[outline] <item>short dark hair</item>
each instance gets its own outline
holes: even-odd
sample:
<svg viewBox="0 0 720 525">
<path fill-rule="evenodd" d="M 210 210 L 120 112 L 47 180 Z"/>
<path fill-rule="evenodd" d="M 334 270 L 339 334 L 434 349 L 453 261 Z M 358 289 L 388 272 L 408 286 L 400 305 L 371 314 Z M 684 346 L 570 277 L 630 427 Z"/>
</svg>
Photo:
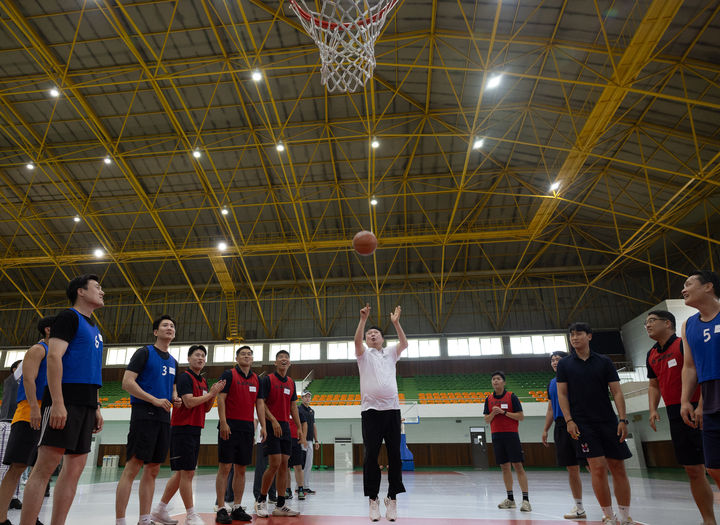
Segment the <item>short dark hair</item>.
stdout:
<svg viewBox="0 0 720 525">
<path fill-rule="evenodd" d="M 382 337 L 384 338 L 384 332 L 380 327 L 376 325 L 373 325 L 371 326 L 365 330 L 365 334 L 367 334 L 367 332 L 374 329 L 379 331 L 380 332 Z"/>
<path fill-rule="evenodd" d="M 253 351 L 251 347 L 247 345 L 242 345 L 244 346 L 239 347 L 236 352 L 236 359 L 239 354 L 241 350 L 245 349 L 250 350 L 251 354 L 253 354 Z"/>
<path fill-rule="evenodd" d="M 204 353 L 206 357 L 207 355 L 207 349 L 201 344 L 197 344 L 189 347 L 188 352 L 187 354 L 188 358 L 196 351 L 201 349 Z"/>
<path fill-rule="evenodd" d="M 55 319 L 55 316 L 49 316 L 39 319 L 37 327 L 39 332 L 43 338 L 46 336 L 45 331 L 45 327 L 51 327 Z"/>
<path fill-rule="evenodd" d="M 99 282 L 99 277 L 94 274 L 83 274 L 85 275 L 78 276 L 72 279 L 68 284 L 66 291 L 67 296 L 70 301 L 71 305 L 74 305 L 77 299 L 78 295 L 78 288 L 87 289 L 88 281 L 93 280 Z"/>
<path fill-rule="evenodd" d="M 568 353 L 564 351 L 555 351 L 551 353 L 551 358 L 557 356 L 563 358 L 568 356 Z"/>
<path fill-rule="evenodd" d="M 10 372 L 15 372 L 15 371 L 22 361 L 23 360 L 18 360 L 14 362 L 13 362 L 10 367 Z"/>
<path fill-rule="evenodd" d="M 491 375 L 491 379 L 496 376 L 500 376 L 503 380 L 504 381 L 506 381 L 506 379 L 505 375 L 503 371 L 495 370 Z"/>
<path fill-rule="evenodd" d="M 164 320 L 170 320 L 173 324 L 177 332 L 177 324 L 175 320 L 171 316 L 167 314 L 163 314 L 153 321 L 153 331 L 159 329 L 160 324 Z"/>
<path fill-rule="evenodd" d="M 276 361 L 280 354 L 285 354 L 289 357 L 290 357 L 290 353 L 286 350 L 282 349 L 283 350 L 279 350 L 276 354 Z"/>
<path fill-rule="evenodd" d="M 676 321 L 675 317 L 671 312 L 662 310 L 654 310 L 649 312 L 648 312 L 647 316 L 654 315 L 661 319 L 670 321 L 673 329 L 673 331 L 676 327 Z"/>
<path fill-rule="evenodd" d="M 720 297 L 720 277 L 714 272 L 707 270 L 695 270 L 687 277 L 697 276 L 701 284 L 705 284 L 710 283 L 713 285 L 713 292 L 716 297 Z"/>
<path fill-rule="evenodd" d="M 592 334 L 592 328 L 588 323 L 584 322 L 575 322 L 570 325 L 568 329 L 568 334 L 574 331 L 579 332 L 584 332 L 588 334 Z"/>
</svg>

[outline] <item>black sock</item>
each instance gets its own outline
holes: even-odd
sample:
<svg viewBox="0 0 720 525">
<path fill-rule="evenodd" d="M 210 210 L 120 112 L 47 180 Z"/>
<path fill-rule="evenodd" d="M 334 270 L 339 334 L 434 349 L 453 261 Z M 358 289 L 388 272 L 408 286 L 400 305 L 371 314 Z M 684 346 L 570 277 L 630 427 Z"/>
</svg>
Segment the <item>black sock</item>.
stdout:
<svg viewBox="0 0 720 525">
<path fill-rule="evenodd" d="M 396 495 L 392 495 L 389 493 L 388 492 L 387 497 L 391 500 L 396 500 Z"/>
<path fill-rule="evenodd" d="M 304 490 L 303 486 L 299 486 L 298 489 L 298 491 L 300 491 Z"/>
<path fill-rule="evenodd" d="M 522 492 L 523 500 L 524 501 L 529 501 L 528 494 L 528 492 Z"/>
<path fill-rule="evenodd" d="M 267 494 L 260 494 L 260 495 L 257 499 L 257 501 L 261 503 L 266 501 L 267 497 Z"/>
<path fill-rule="evenodd" d="M 512 490 L 508 491 L 507 492 L 507 499 L 511 501 L 514 501 L 514 497 L 513 492 Z"/>
<path fill-rule="evenodd" d="M 369 499 L 373 501 L 374 501 L 378 500 L 378 496 L 377 494 L 373 496 L 370 496 Z"/>
<path fill-rule="evenodd" d="M 278 496 L 276 505 L 279 509 L 280 508 L 284 507 L 285 503 L 285 497 L 283 496 Z"/>
</svg>

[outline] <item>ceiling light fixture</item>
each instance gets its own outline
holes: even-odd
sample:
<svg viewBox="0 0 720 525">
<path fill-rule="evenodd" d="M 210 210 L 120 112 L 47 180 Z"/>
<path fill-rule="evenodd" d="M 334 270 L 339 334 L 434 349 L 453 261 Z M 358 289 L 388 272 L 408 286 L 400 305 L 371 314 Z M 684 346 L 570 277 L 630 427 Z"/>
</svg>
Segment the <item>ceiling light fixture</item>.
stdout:
<svg viewBox="0 0 720 525">
<path fill-rule="evenodd" d="M 82 220 L 81 219 L 80 217 L 76 215 L 76 216 L 73 217 L 73 221 L 77 223 L 78 223 Z"/>
<path fill-rule="evenodd" d="M 552 191 L 556 191 L 559 189 L 560 185 L 560 183 L 559 182 L 555 182 L 550 186 L 550 190 Z"/>
<path fill-rule="evenodd" d="M 105 254 L 105 253 L 102 249 L 98 248 L 96 249 L 95 249 L 93 253 L 96 258 L 100 258 L 104 256 Z"/>
<path fill-rule="evenodd" d="M 253 81 L 258 82 L 261 80 L 262 80 L 262 75 L 260 71 L 256 70 L 252 72 L 251 77 Z"/>
<path fill-rule="evenodd" d="M 503 76 L 502 74 L 498 74 L 489 78 L 489 79 L 486 84 L 486 89 L 492 89 L 497 88 L 500 84 Z"/>
<path fill-rule="evenodd" d="M 195 159 L 200 158 L 202 155 L 201 151 L 199 149 L 195 149 L 192 154 Z"/>
<path fill-rule="evenodd" d="M 228 215 L 229 211 L 227 208 L 223 207 L 221 210 L 221 214 L 224 215 Z"/>
<path fill-rule="evenodd" d="M 50 89 L 49 93 L 52 97 L 56 98 L 59 97 L 60 93 L 58 89 L 54 87 Z"/>
<path fill-rule="evenodd" d="M 35 167 L 34 163 L 30 162 L 25 167 L 29 170 L 34 170 L 35 168 Z"/>
<path fill-rule="evenodd" d="M 110 156 L 108 154 L 103 160 L 103 162 L 107 165 L 111 164 L 112 162 L 112 160 Z"/>
<path fill-rule="evenodd" d="M 225 251 L 227 248 L 227 244 L 224 242 L 219 242 L 217 246 L 219 251 Z"/>
<path fill-rule="evenodd" d="M 376 149 L 378 148 L 380 144 L 378 140 L 375 138 L 374 138 L 371 143 L 371 147 L 374 149 Z"/>
<path fill-rule="evenodd" d="M 285 150 L 285 146 L 281 143 L 278 143 L 276 146 L 276 150 L 279 152 L 283 152 Z"/>
<path fill-rule="evenodd" d="M 374 195 L 370 200 L 370 204 L 373 206 L 376 206 L 378 202 Z"/>
<path fill-rule="evenodd" d="M 484 140 L 483 138 L 480 138 L 476 139 L 473 145 L 473 149 L 476 150 L 478 150 L 482 148 L 484 144 Z"/>
</svg>

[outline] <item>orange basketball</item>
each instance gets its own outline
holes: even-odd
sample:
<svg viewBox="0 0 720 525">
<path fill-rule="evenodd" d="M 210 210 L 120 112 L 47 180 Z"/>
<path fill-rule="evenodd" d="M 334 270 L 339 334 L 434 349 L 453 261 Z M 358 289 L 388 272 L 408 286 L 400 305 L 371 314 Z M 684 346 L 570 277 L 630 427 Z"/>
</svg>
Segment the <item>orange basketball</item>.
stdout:
<svg viewBox="0 0 720 525">
<path fill-rule="evenodd" d="M 359 254 L 364 256 L 368 256 L 373 254 L 377 246 L 377 238 L 371 231 L 362 230 L 355 234 L 352 244 L 355 251 Z"/>
</svg>

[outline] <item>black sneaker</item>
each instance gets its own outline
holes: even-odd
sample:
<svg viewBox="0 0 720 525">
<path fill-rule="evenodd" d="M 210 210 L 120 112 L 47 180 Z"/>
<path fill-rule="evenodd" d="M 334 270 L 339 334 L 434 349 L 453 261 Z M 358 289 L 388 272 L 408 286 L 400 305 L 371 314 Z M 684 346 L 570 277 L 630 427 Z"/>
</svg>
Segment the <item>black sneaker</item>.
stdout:
<svg viewBox="0 0 720 525">
<path fill-rule="evenodd" d="M 293 494 L 291 489 L 287 487 L 286 492 L 285 499 L 288 500 L 294 499 L 293 498 Z"/>
<path fill-rule="evenodd" d="M 228 513 L 226 508 L 222 507 L 217 511 L 216 516 L 215 522 L 221 524 L 225 524 L 227 525 L 232 524 L 232 520 Z"/>
<path fill-rule="evenodd" d="M 240 506 L 232 510 L 231 515 L 232 520 L 243 521 L 248 522 L 252 521 L 252 517 L 248 514 L 246 512 L 244 508 Z"/>
<path fill-rule="evenodd" d="M 304 490 L 305 494 L 316 494 L 316 492 L 315 491 L 311 489 L 306 487 Z"/>
<path fill-rule="evenodd" d="M 9 504 L 9 509 L 18 509 L 18 510 L 22 509 L 22 502 L 17 498 L 12 498 L 10 503 Z"/>
</svg>

